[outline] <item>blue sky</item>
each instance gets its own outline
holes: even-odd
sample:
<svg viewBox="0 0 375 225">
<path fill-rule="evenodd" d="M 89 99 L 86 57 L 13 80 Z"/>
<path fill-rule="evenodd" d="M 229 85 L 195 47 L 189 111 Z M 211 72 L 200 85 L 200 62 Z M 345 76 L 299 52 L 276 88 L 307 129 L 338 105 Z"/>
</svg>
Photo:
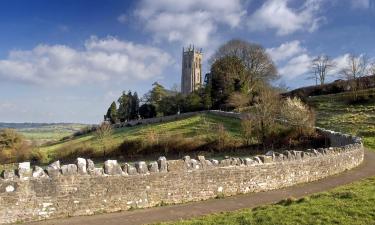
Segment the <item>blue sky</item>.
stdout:
<svg viewBox="0 0 375 225">
<path fill-rule="evenodd" d="M 324 53 L 332 57 L 338 65 L 336 71 L 345 64 L 347 53 L 366 54 L 371 58 L 375 58 L 375 0 L 264 0 L 220 0 L 210 1 L 188 0 L 140 0 L 136 1 L 58 0 L 1 0 L 0 5 L 0 121 L 9 122 L 73 122 L 96 123 L 102 120 L 102 116 L 112 101 L 117 99 L 121 91 L 130 89 L 142 95 L 150 89 L 153 82 L 157 81 L 168 88 L 180 83 L 180 64 L 182 47 L 192 44 L 203 48 L 205 60 L 209 58 L 220 45 L 233 38 L 239 38 L 263 45 L 276 63 L 281 77 L 280 82 L 291 88 L 313 84 L 313 81 L 305 80 L 309 72 L 309 63 L 315 56 Z M 208 72 L 209 65 L 204 61 L 204 72 Z M 338 78 L 332 75 L 331 80 Z"/>
</svg>

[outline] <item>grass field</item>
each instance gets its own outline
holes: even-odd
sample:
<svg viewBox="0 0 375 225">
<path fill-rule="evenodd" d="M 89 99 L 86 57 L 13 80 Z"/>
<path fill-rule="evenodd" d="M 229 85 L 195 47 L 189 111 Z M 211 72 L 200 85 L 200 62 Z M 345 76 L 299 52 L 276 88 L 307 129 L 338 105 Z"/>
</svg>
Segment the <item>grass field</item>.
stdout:
<svg viewBox="0 0 375 225">
<path fill-rule="evenodd" d="M 113 132 L 106 142 L 105 148 L 109 149 L 118 147 L 124 140 L 145 139 L 149 138 L 150 133 L 154 133 L 159 136 L 168 135 L 169 137 L 178 136 L 182 136 L 186 138 L 202 139 L 215 132 L 215 126 L 219 124 L 224 124 L 225 129 L 232 138 L 240 140 L 240 121 L 236 119 L 218 116 L 210 114 L 204 114 L 171 122 L 148 125 L 143 125 L 131 127 L 127 127 L 116 129 Z M 49 159 L 53 159 L 57 152 L 72 147 L 82 146 L 87 149 L 93 149 L 98 152 L 102 151 L 103 147 L 103 143 L 96 137 L 94 132 L 90 134 L 85 135 L 72 139 L 73 140 L 61 141 L 52 145 L 48 145 L 40 147 L 39 150 L 47 154 Z"/>
<path fill-rule="evenodd" d="M 352 134 L 362 137 L 364 141 L 365 146 L 372 149 L 375 149 L 375 99 L 364 104 L 359 104 L 351 105 L 346 103 L 349 94 L 337 94 L 335 95 L 330 95 L 310 97 L 309 99 L 309 103 L 314 106 L 317 116 L 317 126 L 325 128 Z"/>
<path fill-rule="evenodd" d="M 159 223 L 165 225 L 233 225 L 243 225 L 247 224 L 252 225 L 276 225 L 296 225 L 311 224 L 322 225 L 331 224 L 354 225 L 368 225 L 375 224 L 375 178 L 371 178 L 348 185 L 340 187 L 328 192 L 319 193 L 311 196 L 296 200 L 288 199 L 280 202 L 280 203 L 252 209 L 247 209 L 234 212 L 224 213 L 211 215 L 195 219 L 171 223 Z"/>
</svg>

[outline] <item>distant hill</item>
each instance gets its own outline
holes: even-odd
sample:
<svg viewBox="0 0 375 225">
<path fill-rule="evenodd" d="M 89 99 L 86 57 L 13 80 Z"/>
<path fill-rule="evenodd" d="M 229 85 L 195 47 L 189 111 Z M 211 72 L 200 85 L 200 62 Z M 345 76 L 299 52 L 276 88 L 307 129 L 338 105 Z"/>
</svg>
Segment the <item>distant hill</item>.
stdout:
<svg viewBox="0 0 375 225">
<path fill-rule="evenodd" d="M 73 125 L 83 125 L 85 124 L 69 123 L 26 123 L 28 122 L 22 123 L 12 123 L 0 122 L 0 129 L 3 128 L 23 129 L 31 128 L 33 129 L 49 127 L 69 127 Z"/>
<path fill-rule="evenodd" d="M 310 86 L 298 88 L 294 90 L 281 94 L 286 97 L 289 96 L 297 96 L 301 98 L 305 98 L 309 96 L 315 96 L 331 94 L 335 94 L 345 92 L 351 92 L 349 82 L 351 82 L 352 81 L 342 80 L 336 80 L 334 82 L 322 85 Z M 362 77 L 357 79 L 357 82 L 359 82 L 359 87 L 362 89 L 366 89 L 375 88 L 375 75 L 371 75 L 373 76 L 368 76 Z"/>
<path fill-rule="evenodd" d="M 76 132 L 90 125 L 85 124 L 67 123 L 8 123 L 0 122 L 0 129 L 9 128 L 16 129 L 19 133 L 23 134 L 26 138 L 32 141 L 38 145 L 48 142 L 60 140 L 62 138 L 71 135 Z"/>
</svg>

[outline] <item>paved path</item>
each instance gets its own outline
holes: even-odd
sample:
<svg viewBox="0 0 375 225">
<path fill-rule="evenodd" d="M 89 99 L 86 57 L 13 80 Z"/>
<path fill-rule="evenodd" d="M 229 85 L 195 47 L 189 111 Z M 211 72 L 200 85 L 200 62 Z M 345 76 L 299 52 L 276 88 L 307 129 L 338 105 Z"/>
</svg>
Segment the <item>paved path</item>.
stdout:
<svg viewBox="0 0 375 225">
<path fill-rule="evenodd" d="M 185 219 L 208 214 L 236 210 L 244 208 L 251 208 L 280 201 L 289 197 L 300 198 L 317 192 L 326 191 L 335 187 L 363 179 L 368 177 L 375 176 L 375 153 L 365 150 L 365 161 L 358 167 L 352 170 L 314 182 L 290 187 L 282 189 L 265 192 L 234 196 L 222 199 L 215 199 L 199 202 L 171 206 L 142 209 L 131 211 L 126 211 L 117 213 L 103 214 L 91 216 L 84 216 L 61 219 L 42 221 L 43 222 L 27 223 L 30 225 L 100 225 L 133 225 Z"/>
</svg>

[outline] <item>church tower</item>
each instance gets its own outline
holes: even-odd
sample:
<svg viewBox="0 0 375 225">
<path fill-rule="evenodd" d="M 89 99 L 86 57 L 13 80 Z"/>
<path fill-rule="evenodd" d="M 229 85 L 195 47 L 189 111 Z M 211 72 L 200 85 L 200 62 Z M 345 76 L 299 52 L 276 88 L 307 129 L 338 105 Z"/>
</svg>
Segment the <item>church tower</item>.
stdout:
<svg viewBox="0 0 375 225">
<path fill-rule="evenodd" d="M 185 95 L 190 93 L 197 89 L 201 86 L 202 78 L 202 49 L 198 50 L 193 47 L 190 46 L 189 48 L 185 49 L 183 47 L 182 60 L 182 64 L 181 87 L 181 92 Z"/>
</svg>

